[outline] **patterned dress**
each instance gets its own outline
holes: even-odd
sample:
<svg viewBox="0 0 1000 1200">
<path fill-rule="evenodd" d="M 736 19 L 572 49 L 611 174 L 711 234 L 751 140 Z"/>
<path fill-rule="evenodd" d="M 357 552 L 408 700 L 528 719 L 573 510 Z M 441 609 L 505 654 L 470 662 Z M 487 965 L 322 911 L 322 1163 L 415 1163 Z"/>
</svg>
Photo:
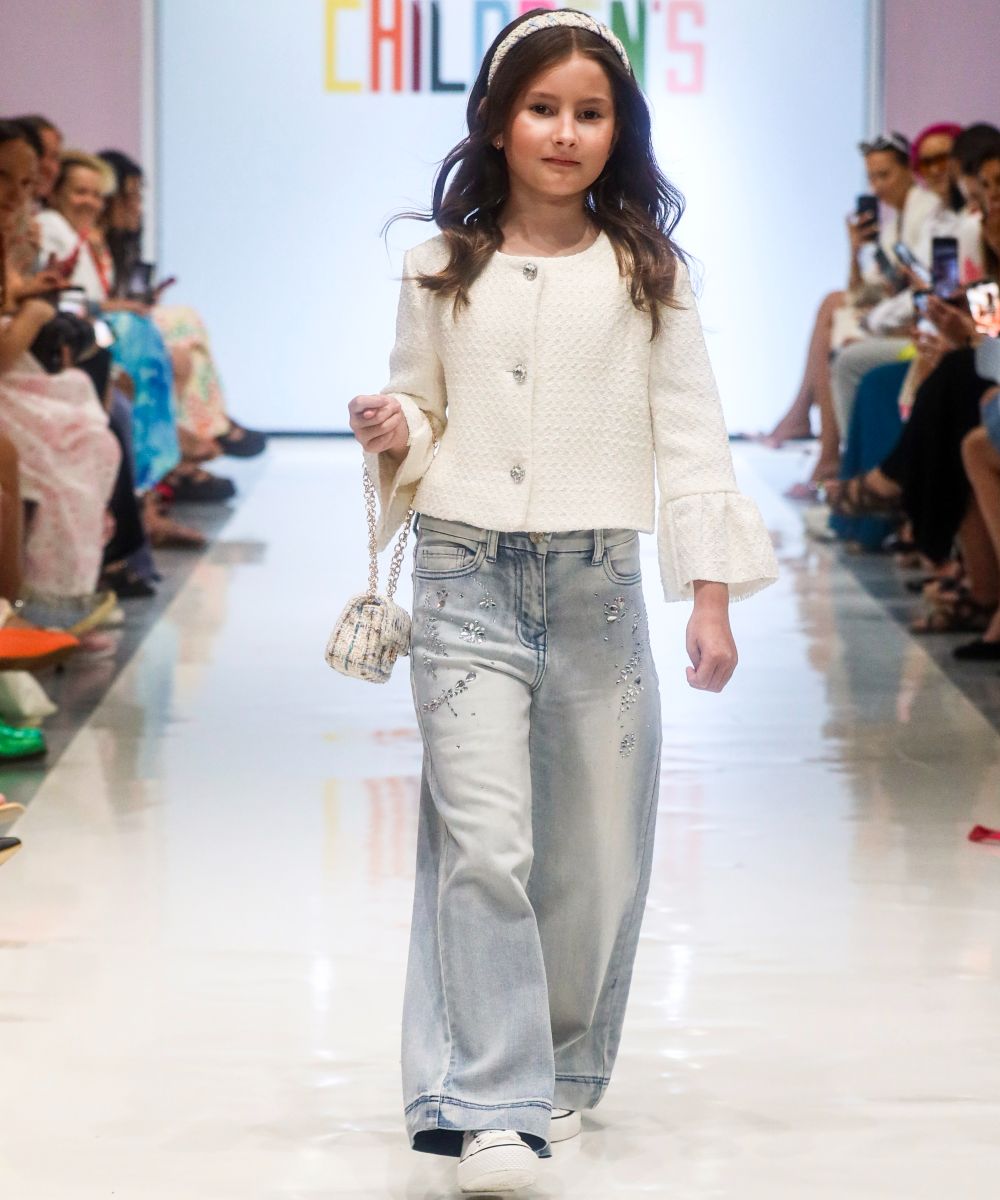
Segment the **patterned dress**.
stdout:
<svg viewBox="0 0 1000 1200">
<path fill-rule="evenodd" d="M 70 369 L 49 376 L 27 351 L 0 378 L 0 427 L 17 449 L 22 497 L 35 505 L 25 527 L 25 581 L 34 588 L 60 595 L 78 595 L 93 592 L 102 566 L 106 507 L 118 472 L 121 452 L 90 378 L 80 370 Z"/>
<path fill-rule="evenodd" d="M 175 399 L 179 426 L 201 437 L 211 439 L 224 434 L 229 426 L 223 392 L 211 352 L 209 334 L 199 314 L 191 308 L 183 306 L 156 306 L 151 316 L 170 351 L 177 349 L 188 351 L 192 358 L 192 370 L 185 384 L 175 387 Z"/>
</svg>

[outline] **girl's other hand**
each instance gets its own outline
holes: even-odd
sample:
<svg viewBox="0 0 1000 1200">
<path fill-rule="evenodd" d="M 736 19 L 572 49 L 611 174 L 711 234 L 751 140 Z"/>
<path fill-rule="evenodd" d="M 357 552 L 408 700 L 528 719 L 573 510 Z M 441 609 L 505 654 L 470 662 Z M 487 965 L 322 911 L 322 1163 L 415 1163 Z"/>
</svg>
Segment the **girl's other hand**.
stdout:
<svg viewBox="0 0 1000 1200">
<path fill-rule="evenodd" d="M 695 582 L 695 606 L 686 630 L 686 648 L 693 667 L 686 670 L 688 684 L 695 689 L 720 693 L 732 677 L 738 663 L 738 654 L 731 630 L 728 611 L 728 589 L 725 584 L 706 582 Z"/>
<path fill-rule="evenodd" d="M 381 395 L 363 395 L 354 398 L 349 404 L 350 426 L 356 439 L 367 453 L 385 453 L 399 462 L 405 456 L 409 436 L 407 424 L 399 402 L 391 396 Z"/>
</svg>

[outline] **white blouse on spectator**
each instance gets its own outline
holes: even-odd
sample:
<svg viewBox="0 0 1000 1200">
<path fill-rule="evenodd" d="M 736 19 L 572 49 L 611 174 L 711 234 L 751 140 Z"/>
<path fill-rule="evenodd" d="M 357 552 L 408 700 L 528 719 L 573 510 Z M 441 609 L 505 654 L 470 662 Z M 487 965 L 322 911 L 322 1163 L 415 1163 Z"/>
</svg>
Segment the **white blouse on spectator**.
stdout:
<svg viewBox="0 0 1000 1200">
<path fill-rule="evenodd" d="M 100 303 L 107 299 L 107 293 L 94 259 L 87 246 L 81 244 L 81 237 L 64 216 L 55 210 L 48 209 L 41 212 L 36 217 L 41 233 L 41 250 L 45 260 L 53 253 L 59 261 L 64 261 L 79 251 L 70 283 L 84 290 L 88 299 Z"/>
<path fill-rule="evenodd" d="M 439 271 L 448 257 L 443 237 L 432 238 L 406 254 L 389 383 L 381 390 L 399 401 L 409 429 L 408 451 L 397 469 L 385 455 L 365 456 L 382 499 L 378 545 L 385 547 L 411 506 L 419 513 L 503 531 L 555 531 L 621 527 L 652 532 L 655 512 L 654 469 L 659 487 L 658 554 L 664 594 L 668 601 L 690 597 L 695 579 L 728 583 L 733 599 L 747 596 L 775 581 L 778 565 L 757 506 L 737 490 L 722 410 L 686 268 L 679 266 L 674 295 L 683 308 L 663 308 L 660 334 L 650 339 L 650 317 L 634 307 L 609 239 L 602 233 L 590 248 L 568 257 L 531 257 L 495 253 L 470 290 L 470 304 L 455 315 L 451 298 L 441 299 L 417 284 L 414 275 Z"/>
<path fill-rule="evenodd" d="M 883 220 L 880 227 L 879 243 L 893 262 L 897 261 L 893 247 L 898 242 L 904 242 L 914 253 L 918 252 L 927 224 L 943 207 L 940 198 L 934 193 L 918 184 L 914 184 L 908 192 L 902 210 L 897 212 L 891 208 L 886 211 L 895 214 L 893 219 Z"/>
</svg>

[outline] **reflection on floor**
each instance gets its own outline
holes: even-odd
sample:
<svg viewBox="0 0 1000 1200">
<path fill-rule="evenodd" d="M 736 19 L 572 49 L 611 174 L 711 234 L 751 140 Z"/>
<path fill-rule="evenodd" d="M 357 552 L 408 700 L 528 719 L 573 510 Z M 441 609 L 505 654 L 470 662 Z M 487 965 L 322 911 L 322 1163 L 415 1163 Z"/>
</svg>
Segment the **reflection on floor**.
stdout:
<svg viewBox="0 0 1000 1200">
<path fill-rule="evenodd" d="M 0 1139 L 0 1194 L 21 1200 L 300 1200 L 453 1196 L 453 1162 L 409 1152 L 400 1115 L 398 1025 L 410 903 L 419 749 L 404 669 L 383 689 L 336 677 L 321 661 L 325 636 L 345 597 L 365 584 L 365 544 L 356 453 L 347 442 L 276 444 L 257 484 L 40 787 L 17 830 L 27 848 L 0 870 L 0 1022 L 3 1028 L 4 1132 Z M 646 539 L 647 593 L 664 696 L 665 760 L 653 881 L 618 1068 L 604 1104 L 585 1118 L 583 1135 L 542 1163 L 538 1197 L 644 1196 L 788 1200 L 992 1198 L 1000 1165 L 1000 1061 L 996 1039 L 1000 970 L 1000 852 L 964 840 L 972 823 L 1000 824 L 1000 764 L 996 731 L 839 562 L 836 552 L 804 543 L 798 516 L 760 477 L 753 454 L 737 451 L 744 486 L 760 500 L 785 567 L 779 585 L 733 612 L 743 664 L 725 696 L 693 694 L 684 686 L 683 608 L 656 605 L 654 546 Z"/>
</svg>

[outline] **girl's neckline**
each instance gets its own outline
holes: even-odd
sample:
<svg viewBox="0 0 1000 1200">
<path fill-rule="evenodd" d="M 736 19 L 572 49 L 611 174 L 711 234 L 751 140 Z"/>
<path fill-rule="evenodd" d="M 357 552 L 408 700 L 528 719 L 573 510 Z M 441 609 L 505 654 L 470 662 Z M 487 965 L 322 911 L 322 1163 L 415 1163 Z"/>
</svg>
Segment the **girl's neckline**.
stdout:
<svg viewBox="0 0 1000 1200">
<path fill-rule="evenodd" d="M 606 237 L 604 230 L 599 230 L 597 236 L 591 244 L 581 250 L 565 255 L 513 254 L 498 249 L 495 253 L 498 257 L 514 261 L 525 261 L 536 262 L 540 261 L 555 262 L 577 260 L 593 251 Z"/>
</svg>

